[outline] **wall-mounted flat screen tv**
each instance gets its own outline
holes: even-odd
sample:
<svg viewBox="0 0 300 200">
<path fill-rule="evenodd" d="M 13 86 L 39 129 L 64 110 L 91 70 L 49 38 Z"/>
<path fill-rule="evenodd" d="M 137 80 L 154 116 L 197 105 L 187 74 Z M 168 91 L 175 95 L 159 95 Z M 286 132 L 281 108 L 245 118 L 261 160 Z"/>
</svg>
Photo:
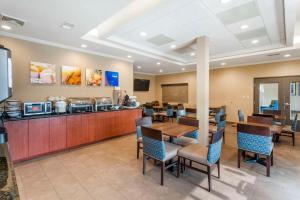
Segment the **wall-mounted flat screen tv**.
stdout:
<svg viewBox="0 0 300 200">
<path fill-rule="evenodd" d="M 11 53 L 9 49 L 7 49 L 0 45 L 0 103 L 8 98 L 12 96 L 12 68 Z"/>
<path fill-rule="evenodd" d="M 119 73 L 117 72 L 109 71 L 105 71 L 105 84 L 106 86 L 117 87 L 119 86 Z"/>
<path fill-rule="evenodd" d="M 149 91 L 150 81 L 151 80 L 141 79 L 134 79 L 134 91 Z"/>
</svg>

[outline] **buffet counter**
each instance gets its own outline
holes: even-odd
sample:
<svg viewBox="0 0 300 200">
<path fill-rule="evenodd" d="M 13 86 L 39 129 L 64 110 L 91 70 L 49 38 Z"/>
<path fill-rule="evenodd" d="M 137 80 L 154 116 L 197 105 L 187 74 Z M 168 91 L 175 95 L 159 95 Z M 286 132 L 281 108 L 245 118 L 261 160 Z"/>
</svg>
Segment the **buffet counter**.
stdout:
<svg viewBox="0 0 300 200">
<path fill-rule="evenodd" d="M 142 110 L 137 108 L 138 109 L 129 109 L 109 111 L 97 112 L 75 113 L 57 114 L 44 115 L 25 117 L 14 119 L 5 119 L 4 125 L 7 129 L 9 146 L 10 152 L 13 162 L 17 162 L 31 159 L 43 155 L 93 143 L 107 139 L 128 134 L 135 132 L 135 119 L 136 119 L 142 116 Z"/>
</svg>

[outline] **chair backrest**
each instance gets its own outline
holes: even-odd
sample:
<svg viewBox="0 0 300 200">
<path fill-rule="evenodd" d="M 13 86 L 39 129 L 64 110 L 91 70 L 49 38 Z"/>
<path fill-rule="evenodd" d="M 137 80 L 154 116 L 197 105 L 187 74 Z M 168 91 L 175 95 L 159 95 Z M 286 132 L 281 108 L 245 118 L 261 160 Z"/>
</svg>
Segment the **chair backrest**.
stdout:
<svg viewBox="0 0 300 200">
<path fill-rule="evenodd" d="M 226 106 L 224 104 L 222 107 L 221 105 L 219 112 L 223 113 L 224 115 L 226 112 Z"/>
<path fill-rule="evenodd" d="M 177 117 L 185 116 L 186 115 L 186 111 L 183 109 L 178 109 L 176 113 L 177 115 Z"/>
<path fill-rule="evenodd" d="M 183 110 L 184 109 L 184 105 L 181 103 L 180 102 L 177 106 L 178 111 L 179 110 Z"/>
<path fill-rule="evenodd" d="M 226 114 L 222 114 L 221 116 L 220 114 L 219 122 L 217 124 L 217 130 L 224 129 L 225 129 L 226 125 Z"/>
<path fill-rule="evenodd" d="M 226 119 L 226 114 L 221 111 L 215 114 L 215 119 L 216 123 L 219 123 L 221 121 L 225 121 Z"/>
<path fill-rule="evenodd" d="M 155 106 L 159 106 L 159 101 L 152 101 L 152 105 Z"/>
<path fill-rule="evenodd" d="M 244 122 L 245 120 L 243 111 L 240 109 L 238 111 L 238 116 L 239 122 Z"/>
<path fill-rule="evenodd" d="M 163 160 L 165 158 L 166 154 L 166 148 L 163 139 L 162 131 L 156 130 L 148 127 L 142 126 L 141 128 L 143 136 L 143 150 L 145 154 L 159 160 Z"/>
<path fill-rule="evenodd" d="M 292 122 L 291 127 L 292 131 L 295 131 L 296 133 L 297 129 L 298 117 L 298 113 L 296 113 L 294 120 Z"/>
<path fill-rule="evenodd" d="M 168 116 L 173 116 L 173 106 L 172 105 L 168 105 L 166 111 Z"/>
<path fill-rule="evenodd" d="M 277 100 L 272 100 L 270 106 L 272 108 L 276 110 L 279 108 L 279 101 Z"/>
<path fill-rule="evenodd" d="M 142 136 L 141 126 L 151 126 L 152 124 L 152 118 L 150 117 L 143 117 L 139 118 L 135 120 L 136 128 L 136 134 L 137 138 L 143 137 Z"/>
<path fill-rule="evenodd" d="M 152 106 L 146 106 L 144 112 L 145 110 L 145 115 L 148 116 L 153 116 L 154 114 L 154 110 Z"/>
<path fill-rule="evenodd" d="M 220 158 L 222 150 L 222 138 L 224 133 L 224 129 L 220 129 L 215 133 L 213 135 L 211 144 L 209 146 L 208 150 L 207 159 L 209 164 L 213 164 L 217 162 Z"/>
<path fill-rule="evenodd" d="M 270 129 L 270 127 L 266 125 L 254 125 L 242 123 L 238 123 L 237 128 L 238 135 L 237 136 L 238 144 L 238 148 L 256 153 L 258 153 L 266 155 L 270 155 L 270 154 L 272 150 L 272 135 Z"/>
<path fill-rule="evenodd" d="M 165 109 L 168 105 L 168 103 L 167 102 L 163 102 L 162 104 Z"/>
<path fill-rule="evenodd" d="M 264 124 L 268 125 L 272 125 L 273 123 L 273 118 L 269 117 L 255 116 L 248 116 L 247 118 L 247 122 L 252 123 Z"/>
<path fill-rule="evenodd" d="M 178 123 L 181 124 L 191 126 L 197 127 L 198 129 L 199 125 L 199 120 L 190 118 L 188 118 L 182 117 L 178 119 Z M 189 133 L 183 136 L 195 139 L 197 139 L 198 141 L 199 137 L 199 132 L 197 129 L 196 131 Z"/>
</svg>

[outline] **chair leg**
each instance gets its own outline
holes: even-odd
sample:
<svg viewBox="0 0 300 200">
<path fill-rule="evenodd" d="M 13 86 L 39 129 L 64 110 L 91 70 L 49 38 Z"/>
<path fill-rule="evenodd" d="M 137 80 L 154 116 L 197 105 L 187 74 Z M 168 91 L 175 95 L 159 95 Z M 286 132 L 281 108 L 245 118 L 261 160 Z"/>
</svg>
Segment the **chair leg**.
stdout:
<svg viewBox="0 0 300 200">
<path fill-rule="evenodd" d="M 225 131 L 224 129 L 223 136 L 223 144 L 225 144 Z"/>
<path fill-rule="evenodd" d="M 217 162 L 218 173 L 218 177 L 220 180 L 220 158 Z"/>
<path fill-rule="evenodd" d="M 180 162 L 181 172 L 182 174 L 183 172 L 183 162 L 184 158 L 181 158 Z"/>
<path fill-rule="evenodd" d="M 139 141 L 138 143 L 137 141 L 137 159 L 139 159 L 140 145 Z"/>
<path fill-rule="evenodd" d="M 146 168 L 147 159 L 145 155 L 143 155 L 143 176 L 145 174 Z"/>
<path fill-rule="evenodd" d="M 192 166 L 192 160 L 190 160 L 189 165 L 191 168 Z"/>
<path fill-rule="evenodd" d="M 181 157 L 178 156 L 177 165 L 177 178 L 179 178 L 180 174 L 180 163 Z"/>
<path fill-rule="evenodd" d="M 161 165 L 161 184 L 163 187 L 164 183 L 164 176 L 165 166 L 165 162 L 162 162 Z"/>
<path fill-rule="evenodd" d="M 207 166 L 208 178 L 208 190 L 210 193 L 211 189 L 211 167 L 209 166 Z"/>
<path fill-rule="evenodd" d="M 295 135 L 296 134 L 292 133 L 292 138 L 293 146 L 295 146 Z"/>
<path fill-rule="evenodd" d="M 273 166 L 274 160 L 273 150 L 271 153 L 271 166 Z"/>
<path fill-rule="evenodd" d="M 267 156 L 266 163 L 266 169 L 267 177 L 270 177 L 270 170 L 271 160 L 271 156 Z"/>
<path fill-rule="evenodd" d="M 237 159 L 238 163 L 237 161 L 238 168 L 240 168 L 240 164 L 242 151 L 241 149 L 238 149 L 238 154 Z"/>
</svg>

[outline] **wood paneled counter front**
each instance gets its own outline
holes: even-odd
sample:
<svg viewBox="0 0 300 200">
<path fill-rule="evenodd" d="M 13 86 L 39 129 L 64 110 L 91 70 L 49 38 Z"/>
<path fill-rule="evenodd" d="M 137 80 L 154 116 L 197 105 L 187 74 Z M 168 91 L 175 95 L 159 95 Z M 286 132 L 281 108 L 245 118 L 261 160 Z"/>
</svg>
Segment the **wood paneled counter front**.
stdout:
<svg viewBox="0 0 300 200">
<path fill-rule="evenodd" d="M 19 120 L 9 120 L 5 122 L 6 129 L 7 127 L 9 148 L 10 153 L 14 162 L 22 161 L 34 158 L 43 155 L 91 143 L 118 136 L 129 134 L 135 132 L 135 119 L 142 116 L 142 109 L 133 109 L 131 110 L 124 110 L 114 111 L 77 114 L 68 114 L 60 116 L 45 116 L 30 118 L 23 118 Z"/>
</svg>

